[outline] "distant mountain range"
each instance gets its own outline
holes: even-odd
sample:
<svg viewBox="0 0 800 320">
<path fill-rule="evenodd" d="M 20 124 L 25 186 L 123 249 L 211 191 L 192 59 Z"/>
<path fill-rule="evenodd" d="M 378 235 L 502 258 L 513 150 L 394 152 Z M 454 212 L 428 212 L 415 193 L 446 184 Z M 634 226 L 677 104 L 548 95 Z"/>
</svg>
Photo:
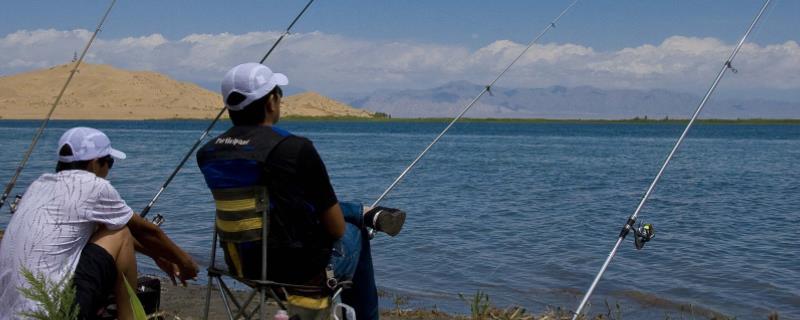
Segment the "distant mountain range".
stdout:
<svg viewBox="0 0 800 320">
<path fill-rule="evenodd" d="M 587 86 L 573 87 L 554 86 L 545 88 L 513 88 L 493 87 L 490 94 L 485 94 L 465 116 L 473 118 L 540 118 L 563 119 L 627 119 L 646 116 L 654 119 L 673 118 L 689 118 L 701 99 L 698 95 L 662 90 L 601 89 Z M 339 99 L 354 107 L 388 114 L 400 118 L 435 117 L 455 117 L 484 87 L 461 80 L 430 89 L 412 90 L 384 90 L 361 96 L 351 95 Z M 732 119 L 741 118 L 800 118 L 800 103 L 756 99 L 748 100 L 716 100 L 712 98 L 701 114 L 702 118 Z"/>
</svg>

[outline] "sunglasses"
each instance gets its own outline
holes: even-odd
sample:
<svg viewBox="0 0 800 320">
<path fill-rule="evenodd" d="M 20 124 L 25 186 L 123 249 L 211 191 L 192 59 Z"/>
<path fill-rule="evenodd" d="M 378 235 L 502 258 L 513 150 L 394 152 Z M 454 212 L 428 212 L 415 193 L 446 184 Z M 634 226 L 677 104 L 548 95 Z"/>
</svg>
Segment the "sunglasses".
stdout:
<svg viewBox="0 0 800 320">
<path fill-rule="evenodd" d="M 109 169 L 111 169 L 112 168 L 115 161 L 115 159 L 109 155 L 99 159 L 101 163 L 103 163 L 107 164 Z"/>
</svg>

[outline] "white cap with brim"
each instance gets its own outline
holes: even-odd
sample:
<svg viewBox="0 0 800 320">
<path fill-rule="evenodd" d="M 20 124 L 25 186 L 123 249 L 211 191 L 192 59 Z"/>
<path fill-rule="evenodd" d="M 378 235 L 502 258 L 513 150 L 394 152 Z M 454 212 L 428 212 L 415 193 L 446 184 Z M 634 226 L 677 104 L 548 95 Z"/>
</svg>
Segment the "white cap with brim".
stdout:
<svg viewBox="0 0 800 320">
<path fill-rule="evenodd" d="M 65 145 L 69 145 L 73 155 L 65 156 L 59 155 L 58 160 L 61 162 L 71 163 L 77 161 L 86 161 L 101 158 L 109 155 L 117 159 L 126 159 L 126 154 L 111 147 L 110 139 L 102 132 L 96 129 L 87 127 L 75 127 L 65 132 L 59 140 L 58 147 L 59 152 Z"/>
<path fill-rule="evenodd" d="M 279 73 L 275 73 L 268 67 L 258 63 L 245 63 L 236 66 L 227 72 L 222 82 L 221 89 L 222 96 L 226 107 L 230 110 L 239 111 L 254 101 L 260 99 L 266 95 L 277 86 L 284 86 L 289 84 L 288 78 L 283 74 Z M 229 95 L 234 92 L 236 92 L 245 96 L 244 100 L 234 105 L 229 105 L 227 102 Z"/>
</svg>

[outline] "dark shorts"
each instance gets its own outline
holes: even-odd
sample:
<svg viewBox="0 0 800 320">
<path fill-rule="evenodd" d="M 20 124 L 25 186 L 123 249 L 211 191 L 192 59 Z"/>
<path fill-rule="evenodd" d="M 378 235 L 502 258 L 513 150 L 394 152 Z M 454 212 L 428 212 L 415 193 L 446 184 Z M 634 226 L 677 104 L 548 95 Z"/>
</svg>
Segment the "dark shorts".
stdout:
<svg viewBox="0 0 800 320">
<path fill-rule="evenodd" d="M 93 243 L 89 243 L 83 249 L 73 278 L 76 291 L 76 302 L 80 308 L 79 313 L 79 319 L 98 319 L 97 312 L 107 305 L 108 298 L 113 292 L 117 277 L 117 270 L 115 262 L 112 256 L 103 248 Z"/>
</svg>

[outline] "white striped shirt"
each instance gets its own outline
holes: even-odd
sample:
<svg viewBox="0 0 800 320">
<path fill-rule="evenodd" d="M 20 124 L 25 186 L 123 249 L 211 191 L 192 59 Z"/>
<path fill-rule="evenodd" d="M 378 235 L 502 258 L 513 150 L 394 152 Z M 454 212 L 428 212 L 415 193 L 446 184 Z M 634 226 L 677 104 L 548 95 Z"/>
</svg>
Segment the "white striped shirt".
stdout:
<svg viewBox="0 0 800 320">
<path fill-rule="evenodd" d="M 43 274 L 56 283 L 73 274 L 77 265 L 82 249 L 88 242 L 100 223 L 113 230 L 124 227 L 132 216 L 133 212 L 108 181 L 84 170 L 66 170 L 53 174 L 44 174 L 30 185 L 20 202 L 17 210 L 10 221 L 0 245 L 0 319 L 12 319 L 19 318 L 19 312 L 33 310 L 39 306 L 22 296 L 17 288 L 28 285 L 21 273 L 22 268 L 26 268 L 35 274 Z"/>
</svg>

